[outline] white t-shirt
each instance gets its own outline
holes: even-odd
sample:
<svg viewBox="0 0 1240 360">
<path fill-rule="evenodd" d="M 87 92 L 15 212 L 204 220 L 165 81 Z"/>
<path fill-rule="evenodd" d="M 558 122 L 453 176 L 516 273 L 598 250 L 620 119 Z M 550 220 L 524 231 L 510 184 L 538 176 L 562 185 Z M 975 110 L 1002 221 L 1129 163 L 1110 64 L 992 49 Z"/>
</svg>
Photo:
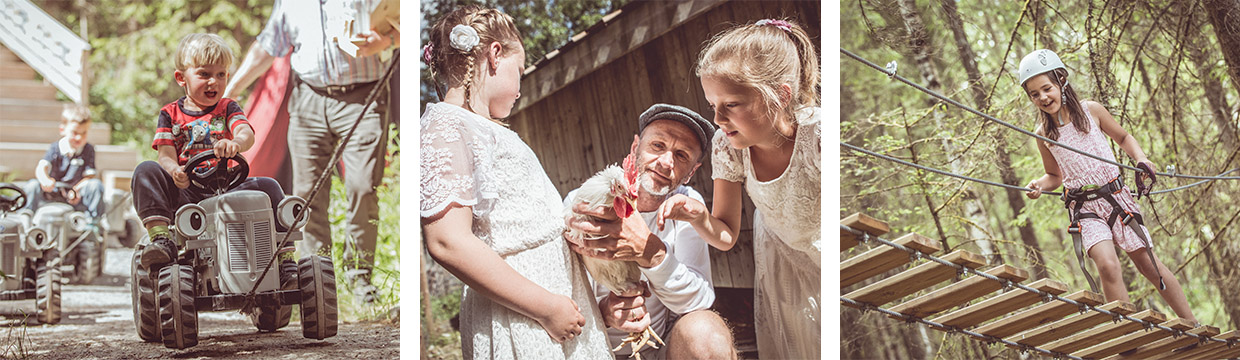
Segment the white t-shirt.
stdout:
<svg viewBox="0 0 1240 360">
<path fill-rule="evenodd" d="M 644 301 L 651 320 L 651 327 L 666 340 L 672 316 L 679 316 L 693 311 L 706 309 L 713 305 L 715 295 L 711 277 L 711 270 L 709 254 L 706 243 L 688 222 L 671 220 L 666 221 L 664 230 L 659 232 L 656 221 L 657 215 L 654 211 L 638 213 L 645 219 L 651 231 L 665 243 L 667 255 L 659 265 L 651 268 L 641 268 L 643 279 L 649 282 L 652 295 Z M 699 202 L 706 203 L 698 192 L 687 186 L 680 186 L 668 195 L 683 194 Z M 620 343 L 627 333 L 614 328 L 607 328 L 609 343 L 613 346 Z M 597 300 L 601 300 L 609 294 L 609 290 L 591 279 Z M 571 206 L 577 190 L 572 190 L 564 200 L 565 207 Z M 615 355 L 628 355 L 630 350 L 627 346 L 619 351 Z"/>
</svg>

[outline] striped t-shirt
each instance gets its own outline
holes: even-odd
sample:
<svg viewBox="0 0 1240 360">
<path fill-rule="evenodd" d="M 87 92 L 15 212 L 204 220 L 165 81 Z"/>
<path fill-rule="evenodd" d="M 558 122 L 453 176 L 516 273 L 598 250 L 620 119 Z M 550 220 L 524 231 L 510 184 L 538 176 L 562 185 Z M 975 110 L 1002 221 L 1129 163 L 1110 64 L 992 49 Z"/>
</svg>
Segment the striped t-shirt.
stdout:
<svg viewBox="0 0 1240 360">
<path fill-rule="evenodd" d="M 183 108 L 183 102 L 187 98 L 183 97 L 166 105 L 160 111 L 157 128 L 152 144 L 152 148 L 158 150 L 158 146 L 169 145 L 174 147 L 178 155 L 179 164 L 184 165 L 195 155 L 213 148 L 215 142 L 221 139 L 232 139 L 238 126 L 249 124 L 239 105 L 234 100 L 223 98 L 215 105 L 200 111 L 193 111 Z M 214 161 L 203 166 L 214 166 Z"/>
</svg>

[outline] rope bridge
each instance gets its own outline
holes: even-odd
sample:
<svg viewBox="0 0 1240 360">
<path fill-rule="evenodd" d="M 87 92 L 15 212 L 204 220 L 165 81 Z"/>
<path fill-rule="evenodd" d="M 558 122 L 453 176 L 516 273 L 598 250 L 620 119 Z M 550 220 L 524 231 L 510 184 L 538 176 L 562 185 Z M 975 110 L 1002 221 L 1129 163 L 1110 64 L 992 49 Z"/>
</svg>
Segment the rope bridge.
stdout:
<svg viewBox="0 0 1240 360">
<path fill-rule="evenodd" d="M 858 212 L 841 220 L 841 253 L 864 243 L 871 244 L 871 248 L 841 263 L 840 282 L 843 289 L 902 266 L 925 260 L 920 264 L 840 296 L 841 305 L 882 313 L 896 320 L 921 323 L 940 331 L 963 334 L 988 343 L 1000 343 L 1017 350 L 1066 359 L 1227 359 L 1240 356 L 1240 333 L 1234 330 L 1221 334 L 1216 326 L 1195 326 L 1184 319 L 1168 319 L 1166 315 L 1151 309 L 1141 310 L 1131 303 L 1120 301 L 1105 303 L 1103 295 L 1084 290 L 1068 294 L 1067 284 L 1051 279 L 1042 279 L 1027 285 L 1021 283 L 1029 278 L 1027 271 L 1003 264 L 979 272 L 985 261 L 981 255 L 961 250 L 940 257 L 933 254 L 941 250 L 939 241 L 912 233 L 891 241 L 880 237 L 891 230 L 887 224 Z M 955 278 L 955 282 L 899 304 L 890 303 Z M 973 301 L 1000 290 L 1004 291 L 979 301 Z M 955 311 L 929 318 L 957 307 Z"/>
</svg>

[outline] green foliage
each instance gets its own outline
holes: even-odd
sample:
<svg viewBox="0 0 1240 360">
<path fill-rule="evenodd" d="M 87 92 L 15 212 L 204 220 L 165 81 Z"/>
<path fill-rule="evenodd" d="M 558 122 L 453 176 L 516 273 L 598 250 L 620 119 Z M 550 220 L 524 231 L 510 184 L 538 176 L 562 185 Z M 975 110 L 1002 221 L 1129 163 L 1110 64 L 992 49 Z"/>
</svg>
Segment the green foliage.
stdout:
<svg viewBox="0 0 1240 360">
<path fill-rule="evenodd" d="M 630 0 L 428 0 L 422 2 L 422 28 L 419 35 L 423 44 L 428 43 L 430 27 L 444 15 L 459 7 L 471 4 L 477 4 L 498 9 L 513 17 L 521 35 L 526 54 L 526 66 L 533 65 L 548 53 L 566 44 L 572 36 L 585 30 L 599 21 L 603 16 L 620 8 Z M 426 65 L 421 63 L 421 105 L 438 101 Z"/>
<path fill-rule="evenodd" d="M 399 252 L 400 240 L 400 202 L 400 181 L 399 177 L 400 165 L 399 146 L 395 141 L 388 145 L 389 152 L 388 165 L 385 169 L 381 185 L 377 187 L 376 194 L 379 200 L 378 236 L 374 257 L 375 261 L 371 282 L 379 291 L 376 303 L 370 306 L 363 304 L 350 287 L 344 276 L 338 275 L 339 301 L 341 312 L 348 319 L 372 320 L 385 319 L 389 316 L 388 310 L 400 304 L 400 256 Z M 333 175 L 331 189 L 331 205 L 329 209 L 329 219 L 332 230 L 332 256 L 337 274 L 344 274 L 344 240 L 349 236 L 346 231 L 348 204 L 347 193 L 343 183 L 339 177 Z M 392 139 L 398 139 L 399 130 L 391 130 L 388 135 Z"/>
<path fill-rule="evenodd" d="M 246 48 L 262 29 L 272 8 L 273 0 L 232 0 L 210 1 L 177 0 L 161 1 L 116 0 L 93 1 L 35 1 L 39 6 L 71 29 L 80 29 L 84 19 L 92 49 L 88 63 L 91 77 L 90 102 L 96 121 L 112 125 L 113 144 L 128 144 L 140 149 L 147 149 L 155 128 L 155 121 L 160 107 L 185 95 L 184 91 L 175 83 L 173 57 L 180 39 L 189 33 L 203 32 L 217 34 L 225 39 L 234 53 L 233 70 L 240 64 Z M 146 159 L 154 156 L 153 151 L 148 151 Z"/>
</svg>

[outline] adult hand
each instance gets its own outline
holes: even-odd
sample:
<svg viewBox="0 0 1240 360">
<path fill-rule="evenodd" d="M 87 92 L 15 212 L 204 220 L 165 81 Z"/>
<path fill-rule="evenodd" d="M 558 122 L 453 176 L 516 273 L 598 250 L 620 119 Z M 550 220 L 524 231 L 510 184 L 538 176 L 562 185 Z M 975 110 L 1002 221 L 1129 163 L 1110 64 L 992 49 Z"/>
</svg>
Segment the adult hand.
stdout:
<svg viewBox="0 0 1240 360">
<path fill-rule="evenodd" d="M 373 31 L 368 31 L 364 36 L 365 42 L 361 44 L 358 44 L 358 57 L 364 57 L 376 54 L 388 48 L 392 43 L 392 38 L 383 35 Z"/>
<path fill-rule="evenodd" d="M 214 152 L 219 159 L 228 159 L 236 156 L 240 149 L 240 145 L 234 141 L 227 139 L 221 139 L 216 141 L 213 147 Z"/>
<path fill-rule="evenodd" d="M 189 187 L 190 183 L 187 175 L 182 168 L 178 167 L 173 169 L 170 173 L 176 187 L 180 189 L 185 189 Z"/>
<path fill-rule="evenodd" d="M 598 306 L 606 326 L 631 333 L 642 331 L 650 326 L 651 320 L 644 304 L 645 298 L 651 294 L 643 282 L 640 292 L 620 294 L 610 293 L 603 299 L 599 301 Z"/>
<path fill-rule="evenodd" d="M 566 218 L 567 226 L 589 234 L 602 234 L 605 238 L 594 240 L 584 239 L 582 247 L 570 241 L 570 249 L 584 256 L 607 260 L 633 261 L 642 267 L 648 268 L 660 264 L 666 255 L 666 247 L 660 239 L 652 233 L 642 217 L 638 215 L 619 219 L 611 209 L 602 207 L 591 209 L 584 202 L 573 206 L 574 213 L 586 215 L 584 219 Z"/>
<path fill-rule="evenodd" d="M 572 339 L 582 333 L 582 328 L 585 324 L 585 319 L 579 310 L 579 308 L 571 298 L 561 295 L 554 295 L 547 303 L 547 311 L 543 314 L 541 314 L 535 318 L 552 339 L 558 343 L 562 343 Z"/>
<path fill-rule="evenodd" d="M 1031 199 L 1036 199 L 1040 197 L 1042 190 L 1041 185 L 1037 180 L 1033 180 L 1025 187 L 1033 190 L 1026 192 L 1026 196 Z"/>
<path fill-rule="evenodd" d="M 683 194 L 676 194 L 666 200 L 662 203 L 657 211 L 657 224 L 660 231 L 664 229 L 666 220 L 679 220 L 693 222 L 699 222 L 705 219 L 709 211 L 704 204 Z"/>
</svg>

